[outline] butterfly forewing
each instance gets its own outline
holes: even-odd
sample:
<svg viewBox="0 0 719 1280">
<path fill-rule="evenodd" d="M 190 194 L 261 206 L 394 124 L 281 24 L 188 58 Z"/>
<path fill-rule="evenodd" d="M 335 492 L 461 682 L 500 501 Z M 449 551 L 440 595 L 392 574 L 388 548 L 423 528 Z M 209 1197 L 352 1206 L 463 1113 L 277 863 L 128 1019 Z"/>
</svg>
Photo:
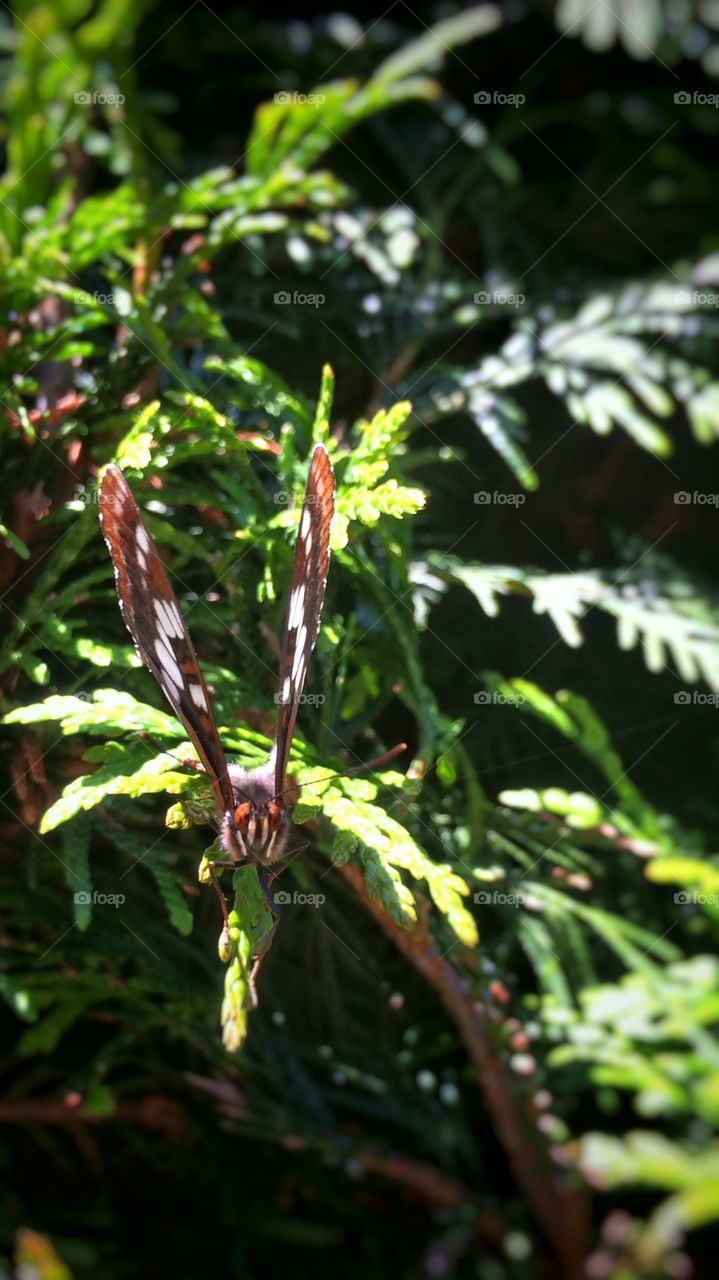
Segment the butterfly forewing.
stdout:
<svg viewBox="0 0 719 1280">
<path fill-rule="evenodd" d="M 165 569 L 122 472 L 112 464 L 106 470 L 100 486 L 100 520 L 115 570 L 117 590 L 124 620 L 142 661 L 158 682 L 167 699 L 186 730 L 211 781 L 218 813 L 222 814 L 233 807 L 233 795 L 226 763 L 211 708 L 207 690 L 192 643 Z"/>
<path fill-rule="evenodd" d="M 298 530 L 291 585 L 282 643 L 278 696 L 278 717 L 275 735 L 275 784 L 277 797 L 282 794 L 299 701 L 303 688 L 308 664 L 318 634 L 329 563 L 329 535 L 334 506 L 335 483 L 332 467 L 324 445 L 317 445 L 313 453 Z"/>
</svg>

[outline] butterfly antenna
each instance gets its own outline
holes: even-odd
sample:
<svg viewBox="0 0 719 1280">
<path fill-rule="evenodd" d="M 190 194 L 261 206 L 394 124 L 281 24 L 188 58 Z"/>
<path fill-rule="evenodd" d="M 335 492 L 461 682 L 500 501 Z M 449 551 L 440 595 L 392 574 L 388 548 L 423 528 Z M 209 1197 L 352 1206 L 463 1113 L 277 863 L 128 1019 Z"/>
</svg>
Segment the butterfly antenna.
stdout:
<svg viewBox="0 0 719 1280">
<path fill-rule="evenodd" d="M 190 762 L 188 757 L 183 758 L 166 748 L 161 746 L 147 731 L 139 731 L 136 736 L 144 744 L 149 744 L 155 749 L 158 754 L 162 754 L 168 756 L 184 767 L 188 766 Z M 202 768 L 200 762 L 192 760 L 192 764 L 197 763 L 198 768 Z"/>
<path fill-rule="evenodd" d="M 389 762 L 407 749 L 407 743 L 399 743 L 389 751 L 370 761 L 339 772 L 326 775 L 318 779 L 313 779 L 303 784 L 298 785 L 292 789 L 299 791 L 303 789 L 335 778 L 354 776 L 364 771 L 376 770 Z"/>
<path fill-rule="evenodd" d="M 167 755 L 183 767 L 191 767 L 197 772 L 204 772 L 203 766 L 199 759 L 187 757 L 180 757 L 168 749 L 163 747 L 146 731 L 139 731 L 136 736 L 144 743 L 150 744 L 160 754 Z M 234 788 L 238 795 L 249 801 L 250 797 L 235 783 Z"/>
</svg>

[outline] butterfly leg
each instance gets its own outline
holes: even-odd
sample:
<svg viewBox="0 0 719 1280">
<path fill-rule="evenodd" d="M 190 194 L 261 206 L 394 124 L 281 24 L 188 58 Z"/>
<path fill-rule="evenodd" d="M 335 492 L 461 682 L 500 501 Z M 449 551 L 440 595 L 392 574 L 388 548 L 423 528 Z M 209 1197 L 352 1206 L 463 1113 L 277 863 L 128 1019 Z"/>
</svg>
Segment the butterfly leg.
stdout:
<svg viewBox="0 0 719 1280">
<path fill-rule="evenodd" d="M 284 870 L 291 861 L 309 846 L 310 840 L 305 840 L 291 850 L 283 852 L 271 865 L 275 866 L 281 861 L 285 864 L 272 872 L 265 870 L 265 867 L 258 864 L 257 869 L 258 879 L 266 902 L 276 921 L 279 920 L 280 911 L 273 895 L 270 891 L 270 887 L 279 874 Z"/>
<path fill-rule="evenodd" d="M 266 903 L 276 922 L 279 918 L 280 912 L 278 907 L 274 900 L 273 896 L 270 892 L 269 884 L 263 867 L 257 864 L 257 874 L 259 883 Z"/>
<path fill-rule="evenodd" d="M 274 881 L 300 853 L 304 852 L 310 845 L 310 840 L 306 839 L 292 849 L 285 851 L 270 865 L 278 869 L 272 871 L 269 875 L 268 884 L 271 885 Z M 280 866 L 276 865 L 281 862 L 285 865 Z"/>
<path fill-rule="evenodd" d="M 229 869 L 236 871 L 243 864 L 236 861 L 223 861 L 211 860 L 206 865 L 210 868 L 212 875 L 212 881 L 220 897 L 223 907 L 223 914 L 227 924 L 226 909 L 226 902 L 214 874 L 215 870 Z M 267 905 L 273 916 L 278 919 L 280 912 L 274 901 L 269 889 L 269 885 L 262 867 L 256 864 L 259 883 Z M 309 842 L 305 843 L 296 850 L 291 851 L 291 856 L 305 848 Z"/>
<path fill-rule="evenodd" d="M 254 956 L 249 978 L 249 993 L 252 1008 L 258 1008 L 258 999 L 256 987 L 257 979 L 262 962 L 272 942 L 273 936 L 279 922 L 276 918 L 268 933 L 263 940 L 261 948 Z"/>
<path fill-rule="evenodd" d="M 213 868 L 211 872 L 211 880 L 217 894 L 223 917 L 223 925 L 226 930 L 228 927 L 228 913 L 226 900 L 222 891 L 218 880 L 214 873 L 214 864 L 210 864 Z"/>
<path fill-rule="evenodd" d="M 262 961 L 272 945 L 273 938 L 279 923 L 279 913 L 275 904 L 268 901 L 268 905 L 272 905 L 273 913 L 272 923 L 257 943 L 257 948 L 252 958 L 252 965 L 249 976 L 248 985 L 251 1007 L 256 1008 L 258 1004 L 256 985 L 257 979 Z"/>
<path fill-rule="evenodd" d="M 219 881 L 215 873 L 218 870 L 230 869 L 237 870 L 239 864 L 236 862 L 209 860 L 206 865 L 210 869 L 211 882 L 217 894 L 223 917 L 224 928 L 227 929 L 228 925 L 228 918 L 227 903 L 220 886 Z"/>
</svg>

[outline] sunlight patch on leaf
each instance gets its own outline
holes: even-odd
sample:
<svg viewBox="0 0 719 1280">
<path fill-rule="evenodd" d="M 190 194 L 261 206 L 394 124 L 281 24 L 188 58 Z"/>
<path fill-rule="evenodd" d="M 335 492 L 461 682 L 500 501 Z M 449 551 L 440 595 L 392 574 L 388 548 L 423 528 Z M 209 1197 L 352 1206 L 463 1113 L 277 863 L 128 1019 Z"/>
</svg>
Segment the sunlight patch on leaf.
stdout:
<svg viewBox="0 0 719 1280">
<path fill-rule="evenodd" d="M 44 814 L 40 827 L 41 833 L 45 834 L 82 811 L 92 809 L 109 795 L 126 795 L 133 798 L 164 791 L 174 794 L 180 794 L 187 789 L 191 780 L 188 775 L 177 773 L 173 760 L 164 753 L 148 760 L 145 752 L 141 766 L 129 774 L 117 774 L 117 763 L 99 769 L 93 774 L 76 778 L 64 788 L 62 795 Z M 139 752 L 128 752 L 127 764 L 136 759 Z"/>
<path fill-rule="evenodd" d="M 137 700 L 129 693 L 114 689 L 95 690 L 91 699 L 74 696 L 52 695 L 42 702 L 15 709 L 4 717 L 4 723 L 26 724 L 47 721 L 59 722 L 63 734 L 68 735 L 80 732 L 105 733 L 116 731 L 138 733 L 143 731 L 154 735 L 177 738 L 184 735 L 184 730 L 173 717 Z"/>
</svg>

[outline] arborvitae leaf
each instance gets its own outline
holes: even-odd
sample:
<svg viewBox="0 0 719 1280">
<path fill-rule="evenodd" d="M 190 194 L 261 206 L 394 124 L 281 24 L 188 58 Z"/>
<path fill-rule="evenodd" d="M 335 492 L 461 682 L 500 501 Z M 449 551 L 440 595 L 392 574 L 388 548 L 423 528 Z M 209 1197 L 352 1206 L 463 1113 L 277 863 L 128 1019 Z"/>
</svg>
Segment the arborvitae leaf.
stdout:
<svg viewBox="0 0 719 1280">
<path fill-rule="evenodd" d="M 92 826 L 88 819 L 78 818 L 75 822 L 64 828 L 62 835 L 62 854 L 66 881 L 73 896 L 73 911 L 75 920 L 81 931 L 88 928 L 92 915 L 92 899 L 93 887 L 89 862 L 89 855 Z"/>
<path fill-rule="evenodd" d="M 154 851 L 144 860 L 143 864 L 155 881 L 168 913 L 171 923 L 184 936 L 189 936 L 192 932 L 194 919 L 178 883 L 180 875 L 168 856 Z"/>
</svg>

